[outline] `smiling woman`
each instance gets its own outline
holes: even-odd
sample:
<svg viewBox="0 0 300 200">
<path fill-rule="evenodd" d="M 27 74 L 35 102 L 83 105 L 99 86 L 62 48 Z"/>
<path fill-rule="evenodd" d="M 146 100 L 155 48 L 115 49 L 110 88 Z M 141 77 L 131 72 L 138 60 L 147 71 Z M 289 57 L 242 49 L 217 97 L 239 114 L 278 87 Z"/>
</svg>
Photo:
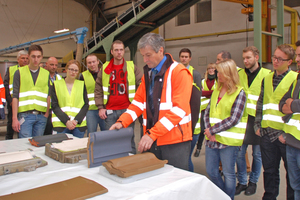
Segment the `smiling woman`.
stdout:
<svg viewBox="0 0 300 200">
<path fill-rule="evenodd" d="M 75 60 L 71 60 L 66 64 L 67 74 L 65 79 L 63 79 L 54 81 L 52 93 L 52 104 L 53 113 L 52 117 L 53 129 L 59 133 L 70 133 L 77 137 L 83 138 L 86 128 L 86 121 L 85 117 L 89 107 L 88 103 L 87 92 L 85 87 L 84 82 L 76 79 L 78 75 L 79 71 L 80 63 Z"/>
</svg>

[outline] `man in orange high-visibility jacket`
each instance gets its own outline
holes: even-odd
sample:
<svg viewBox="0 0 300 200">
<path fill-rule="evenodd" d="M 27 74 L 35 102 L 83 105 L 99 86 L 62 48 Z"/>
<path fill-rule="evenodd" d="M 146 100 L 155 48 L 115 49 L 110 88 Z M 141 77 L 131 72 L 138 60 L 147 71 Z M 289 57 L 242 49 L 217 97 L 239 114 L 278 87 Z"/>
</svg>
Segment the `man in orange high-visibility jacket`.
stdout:
<svg viewBox="0 0 300 200">
<path fill-rule="evenodd" d="M 188 163 L 192 137 L 191 116 L 190 101 L 192 89 L 193 78 L 189 71 L 182 65 L 173 60 L 171 54 L 165 54 L 165 44 L 164 40 L 160 35 L 152 33 L 147 33 L 138 41 L 138 47 L 146 65 L 144 68 L 144 73 L 141 84 L 138 89 L 132 102 L 125 113 L 122 114 L 115 124 L 111 126 L 110 130 L 119 129 L 123 127 L 127 127 L 143 113 L 143 126 L 144 134 L 139 143 L 138 149 L 140 152 L 149 151 L 155 154 L 158 159 L 164 159 L 168 160 L 169 164 L 182 169 L 188 170 Z"/>
</svg>

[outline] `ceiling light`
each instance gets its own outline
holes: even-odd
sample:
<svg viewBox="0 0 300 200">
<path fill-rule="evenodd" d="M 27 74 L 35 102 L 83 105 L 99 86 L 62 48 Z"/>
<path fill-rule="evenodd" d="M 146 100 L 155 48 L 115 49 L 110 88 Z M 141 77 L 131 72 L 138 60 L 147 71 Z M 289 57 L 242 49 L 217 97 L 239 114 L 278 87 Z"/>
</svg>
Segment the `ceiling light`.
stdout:
<svg viewBox="0 0 300 200">
<path fill-rule="evenodd" d="M 59 33 L 68 32 L 70 30 L 66 28 L 63 29 L 54 31 L 54 33 Z"/>
</svg>

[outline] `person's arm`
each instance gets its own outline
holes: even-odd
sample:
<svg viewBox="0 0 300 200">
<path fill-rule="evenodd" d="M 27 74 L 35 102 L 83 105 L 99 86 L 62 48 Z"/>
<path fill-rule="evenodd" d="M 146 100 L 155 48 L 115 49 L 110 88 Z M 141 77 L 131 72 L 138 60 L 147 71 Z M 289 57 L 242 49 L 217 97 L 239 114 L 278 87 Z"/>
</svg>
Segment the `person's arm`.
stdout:
<svg viewBox="0 0 300 200">
<path fill-rule="evenodd" d="M 207 97 L 205 98 L 210 98 L 213 92 L 213 90 L 209 90 L 209 91 L 202 90 L 202 96 Z"/>
<path fill-rule="evenodd" d="M 262 81 L 261 88 L 261 92 L 257 102 L 256 111 L 256 115 L 254 123 L 254 130 L 256 134 L 256 135 L 260 136 L 261 135 L 260 131 L 261 127 L 262 115 L 263 102 L 264 92 L 264 78 Z"/>
<path fill-rule="evenodd" d="M 6 72 L 4 79 L 4 83 L 5 91 L 6 102 L 11 106 L 12 102 L 12 98 L 10 93 L 9 84 L 9 77 L 10 79 L 9 71 L 9 67 L 8 69 L 7 67 Z"/>
<path fill-rule="evenodd" d="M 211 127 L 209 129 L 210 134 L 213 135 L 217 134 L 218 133 L 229 129 L 236 125 L 241 119 L 242 118 L 246 102 L 246 95 L 244 91 L 245 90 L 241 90 L 239 94 L 236 98 L 231 109 L 231 115 L 227 118 L 215 124 Z"/>
<path fill-rule="evenodd" d="M 77 120 L 78 124 L 81 124 L 83 120 L 86 115 L 87 112 L 89 108 L 89 100 L 87 96 L 87 91 L 85 85 L 84 86 L 84 93 L 83 91 L 84 99 L 84 104 L 77 115 L 75 116 L 74 120 Z"/>
<path fill-rule="evenodd" d="M 5 89 L 1 75 L 0 73 L 0 98 L 4 106 L 5 106 L 6 101 L 5 94 Z"/>
<path fill-rule="evenodd" d="M 102 80 L 102 70 L 100 69 L 99 73 L 98 73 L 95 85 L 94 94 L 95 104 L 98 108 L 99 112 L 99 116 L 101 119 L 105 119 L 107 118 L 106 113 L 105 104 L 104 106 L 103 99 L 103 95 Z"/>
<path fill-rule="evenodd" d="M 20 130 L 20 123 L 19 123 L 17 115 L 18 115 L 19 96 L 20 80 L 20 74 L 18 69 L 15 73 L 13 83 L 13 92 L 12 109 L 12 128 L 17 132 L 21 131 Z"/>
<path fill-rule="evenodd" d="M 143 75 L 143 71 L 139 69 L 135 64 L 134 67 L 135 78 L 136 84 L 136 91 L 139 86 L 141 82 L 141 79 Z"/>
<path fill-rule="evenodd" d="M 291 94 L 293 88 L 293 84 L 292 84 L 289 89 L 287 93 L 283 96 L 279 103 L 279 109 L 282 113 L 287 114 L 292 114 L 291 107 L 291 101 L 293 101 Z"/>
</svg>

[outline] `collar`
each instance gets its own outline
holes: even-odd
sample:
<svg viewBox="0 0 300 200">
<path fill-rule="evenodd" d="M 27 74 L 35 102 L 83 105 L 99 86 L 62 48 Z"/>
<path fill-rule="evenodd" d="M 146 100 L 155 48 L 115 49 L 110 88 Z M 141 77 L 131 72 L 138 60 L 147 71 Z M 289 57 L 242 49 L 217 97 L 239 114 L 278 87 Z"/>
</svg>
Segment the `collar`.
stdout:
<svg viewBox="0 0 300 200">
<path fill-rule="evenodd" d="M 103 71 L 107 74 L 110 74 L 113 70 L 113 68 L 114 58 L 112 58 L 109 63 L 105 70 Z M 123 66 L 125 62 L 125 61 L 124 57 L 123 60 Z"/>
<path fill-rule="evenodd" d="M 159 72 L 160 72 L 163 65 L 167 58 L 165 54 L 163 58 L 158 65 L 154 68 L 153 67 L 152 72 L 155 68 L 159 74 Z"/>
</svg>

